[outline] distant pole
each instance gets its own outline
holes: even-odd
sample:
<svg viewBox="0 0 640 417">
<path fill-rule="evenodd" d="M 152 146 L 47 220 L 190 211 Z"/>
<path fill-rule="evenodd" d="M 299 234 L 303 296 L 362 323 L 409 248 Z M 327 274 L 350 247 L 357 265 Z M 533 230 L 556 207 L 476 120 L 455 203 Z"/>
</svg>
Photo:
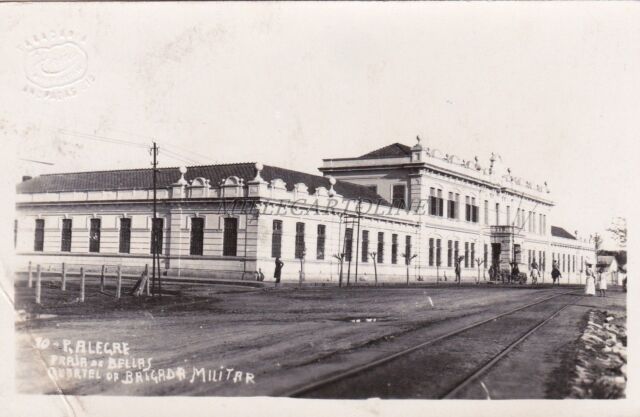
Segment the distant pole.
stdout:
<svg viewBox="0 0 640 417">
<path fill-rule="evenodd" d="M 154 140 L 153 145 L 151 150 L 153 159 L 152 166 L 153 164 L 153 209 L 152 232 L 153 236 L 152 241 L 152 271 L 153 291 L 154 297 L 156 294 L 156 278 L 158 281 L 158 288 L 161 295 L 161 291 L 160 276 L 156 277 L 156 262 L 159 266 L 159 250 L 157 231 L 157 160 L 158 148 L 156 143 Z"/>
<path fill-rule="evenodd" d="M 360 253 L 359 253 L 360 231 L 361 206 L 361 200 L 359 197 L 357 207 L 357 222 L 356 245 L 356 252 L 355 275 L 355 282 L 357 285 L 358 281 L 358 268 Z"/>
<path fill-rule="evenodd" d="M 80 285 L 80 302 L 84 302 L 85 300 L 85 274 L 84 269 L 82 266 L 80 269 L 81 280 Z"/>
<path fill-rule="evenodd" d="M 63 261 L 62 266 L 62 270 L 61 285 L 61 289 L 62 291 L 66 291 L 66 265 Z"/>
<path fill-rule="evenodd" d="M 37 266 L 36 288 L 36 302 L 37 304 L 41 304 L 41 267 L 39 263 Z"/>
<path fill-rule="evenodd" d="M 121 295 L 121 288 L 122 280 L 121 269 L 121 265 L 118 265 L 117 270 L 117 277 L 116 294 L 116 298 L 119 299 L 120 299 Z"/>
<path fill-rule="evenodd" d="M 342 287 L 343 275 L 343 266 L 344 256 L 341 249 L 342 241 L 341 231 L 342 227 L 342 216 L 343 215 L 339 214 L 338 235 L 338 255 L 340 263 L 339 264 L 339 287 Z"/>
<path fill-rule="evenodd" d="M 32 263 L 33 262 L 29 261 L 28 266 L 28 287 L 31 288 L 32 288 L 33 283 L 32 285 L 33 278 L 32 273 Z"/>
<path fill-rule="evenodd" d="M 105 281 L 105 265 L 103 264 L 101 269 L 100 286 L 100 291 L 102 292 L 104 291 Z"/>
</svg>

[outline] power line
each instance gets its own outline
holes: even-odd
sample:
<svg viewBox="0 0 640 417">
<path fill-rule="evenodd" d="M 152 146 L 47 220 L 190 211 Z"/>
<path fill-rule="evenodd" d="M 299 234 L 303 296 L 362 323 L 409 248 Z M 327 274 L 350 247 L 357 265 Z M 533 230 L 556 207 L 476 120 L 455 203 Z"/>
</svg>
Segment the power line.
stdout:
<svg viewBox="0 0 640 417">
<path fill-rule="evenodd" d="M 105 136 L 91 134 L 78 132 L 70 131 L 63 129 L 58 129 L 57 132 L 61 134 L 76 137 L 92 140 L 109 143 L 116 144 L 139 147 L 143 148 L 147 148 L 147 145 L 137 142 L 133 142 L 120 139 L 113 138 Z"/>
<path fill-rule="evenodd" d="M 54 163 L 43 161 L 34 160 L 30 159 L 22 158 L 18 158 L 23 161 L 24 161 L 37 163 L 47 165 L 51 165 L 51 166 L 55 165 Z"/>
</svg>

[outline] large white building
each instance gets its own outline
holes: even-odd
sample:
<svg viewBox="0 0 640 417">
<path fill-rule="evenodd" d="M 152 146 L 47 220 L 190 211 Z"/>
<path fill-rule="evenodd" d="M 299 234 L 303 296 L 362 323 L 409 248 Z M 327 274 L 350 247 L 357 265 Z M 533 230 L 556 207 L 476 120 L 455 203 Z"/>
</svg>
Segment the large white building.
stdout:
<svg viewBox="0 0 640 417">
<path fill-rule="evenodd" d="M 152 169 L 85 172 L 43 175 L 25 180 L 17 186 L 17 210 L 14 241 L 20 268 L 29 261 L 54 268 L 64 262 L 70 265 L 122 265 L 124 269 L 139 270 L 151 261 L 152 236 L 158 236 L 162 274 L 177 277 L 204 277 L 252 279 L 260 268 L 268 278 L 273 275 L 274 259 L 280 255 L 284 263 L 283 281 L 328 281 L 337 283 L 342 272 L 343 280 L 392 282 L 449 280 L 453 279 L 455 258 L 462 257 L 463 280 L 489 280 L 488 268 L 507 269 L 514 259 L 525 273 L 534 260 L 541 266 L 548 281 L 552 260 L 557 260 L 566 282 L 579 282 L 586 261 L 594 261 L 593 243 L 552 224 L 554 203 L 547 185 L 537 185 L 514 176 L 494 154 L 484 166 L 477 159 L 465 161 L 418 144 L 412 147 L 396 143 L 355 158 L 324 159 L 320 176 L 254 163 L 247 163 L 158 169 L 158 220 L 152 221 Z"/>
</svg>

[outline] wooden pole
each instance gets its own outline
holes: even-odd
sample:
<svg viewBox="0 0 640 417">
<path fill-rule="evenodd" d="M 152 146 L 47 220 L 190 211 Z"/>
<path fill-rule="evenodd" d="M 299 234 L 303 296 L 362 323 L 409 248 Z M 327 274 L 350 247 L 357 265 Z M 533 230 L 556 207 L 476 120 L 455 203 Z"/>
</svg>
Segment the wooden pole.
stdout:
<svg viewBox="0 0 640 417">
<path fill-rule="evenodd" d="M 147 296 L 150 296 L 150 280 L 148 274 L 148 265 L 147 263 L 145 267 L 146 285 L 146 292 Z"/>
<path fill-rule="evenodd" d="M 102 292 L 104 291 L 105 281 L 105 265 L 102 265 L 101 271 L 100 284 L 100 291 Z"/>
<path fill-rule="evenodd" d="M 80 269 L 81 280 L 80 283 L 80 302 L 84 302 L 85 300 L 85 274 L 84 269 L 82 266 Z"/>
<path fill-rule="evenodd" d="M 33 278 L 32 273 L 32 263 L 33 262 L 29 261 L 28 266 L 28 287 L 31 288 L 32 286 L 32 282 Z"/>
<path fill-rule="evenodd" d="M 61 289 L 62 291 L 66 291 L 66 265 L 63 261 L 62 266 L 62 270 L 61 285 Z"/>
<path fill-rule="evenodd" d="M 39 263 L 37 266 L 36 288 L 36 304 L 41 304 L 41 267 Z"/>
<path fill-rule="evenodd" d="M 119 299 L 120 299 L 121 295 L 121 286 L 122 282 L 121 267 L 122 266 L 118 265 L 117 270 L 117 279 L 116 294 L 116 298 Z"/>
</svg>

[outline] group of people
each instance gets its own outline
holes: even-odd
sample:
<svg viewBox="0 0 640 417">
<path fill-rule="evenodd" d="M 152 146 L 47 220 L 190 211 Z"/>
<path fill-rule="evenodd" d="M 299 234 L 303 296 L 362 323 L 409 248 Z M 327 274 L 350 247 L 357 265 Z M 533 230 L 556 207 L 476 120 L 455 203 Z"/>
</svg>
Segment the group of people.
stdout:
<svg viewBox="0 0 640 417">
<path fill-rule="evenodd" d="M 606 297 L 607 284 L 606 277 L 601 274 L 596 275 L 593 270 L 591 263 L 586 263 L 586 268 L 585 273 L 586 277 L 585 288 L 585 294 L 595 296 L 596 288 L 596 282 L 598 288 L 599 296 Z M 275 260 L 275 268 L 274 272 L 275 286 L 279 286 L 280 282 L 282 269 L 284 264 L 279 256 Z M 551 276 L 553 281 L 553 285 L 560 285 L 560 279 L 562 275 L 559 268 L 558 262 L 554 261 L 552 264 Z M 531 263 L 530 270 L 530 276 L 533 284 L 537 284 L 540 274 L 539 267 L 535 260 Z M 464 255 L 456 259 L 455 266 L 456 283 L 461 283 L 461 263 L 464 258 Z M 516 280 L 520 274 L 517 261 L 512 263 L 511 278 Z M 256 273 L 256 281 L 264 281 L 264 273 L 259 269 Z M 495 269 L 492 264 L 491 268 Z"/>
</svg>

